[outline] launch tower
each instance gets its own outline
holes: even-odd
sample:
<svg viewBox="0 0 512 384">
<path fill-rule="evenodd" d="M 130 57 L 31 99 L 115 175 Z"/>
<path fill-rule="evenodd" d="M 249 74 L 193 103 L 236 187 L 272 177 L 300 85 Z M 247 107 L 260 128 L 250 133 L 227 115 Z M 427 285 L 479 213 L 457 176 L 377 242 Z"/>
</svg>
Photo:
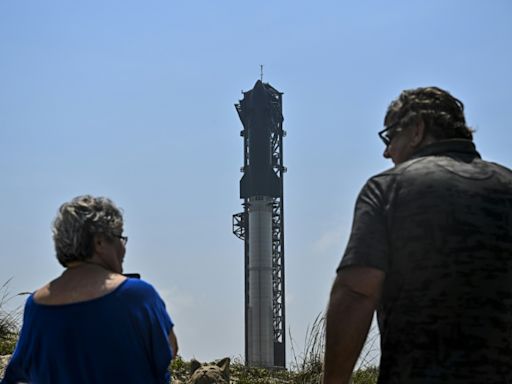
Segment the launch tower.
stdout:
<svg viewBox="0 0 512 384">
<path fill-rule="evenodd" d="M 283 119 L 282 110 L 282 94 L 269 84 L 258 80 L 252 90 L 243 93 L 244 97 L 235 106 L 244 129 L 239 133 L 243 137 L 244 149 L 244 164 L 241 169 L 243 175 L 240 181 L 240 197 L 243 201 L 244 212 L 233 215 L 233 233 L 244 241 L 245 268 L 245 353 L 246 365 L 269 368 L 285 368 L 285 283 L 284 260 L 283 178 L 286 169 L 283 165 L 283 138 L 287 134 L 282 128 Z"/>
</svg>

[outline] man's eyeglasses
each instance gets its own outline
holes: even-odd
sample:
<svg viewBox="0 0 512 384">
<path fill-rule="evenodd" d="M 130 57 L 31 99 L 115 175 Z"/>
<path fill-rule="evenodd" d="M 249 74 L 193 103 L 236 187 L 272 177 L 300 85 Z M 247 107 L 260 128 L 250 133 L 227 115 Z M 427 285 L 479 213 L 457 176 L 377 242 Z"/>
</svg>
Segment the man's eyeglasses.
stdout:
<svg viewBox="0 0 512 384">
<path fill-rule="evenodd" d="M 384 129 L 379 132 L 378 133 L 379 136 L 386 146 L 386 147 L 389 146 L 392 140 L 397 133 L 403 130 L 399 125 L 399 121 L 396 122 L 388 126 Z"/>
<path fill-rule="evenodd" d="M 126 245 L 128 241 L 128 237 L 127 236 L 117 235 L 113 235 L 116 237 L 120 239 L 124 246 L 125 245 Z"/>
</svg>

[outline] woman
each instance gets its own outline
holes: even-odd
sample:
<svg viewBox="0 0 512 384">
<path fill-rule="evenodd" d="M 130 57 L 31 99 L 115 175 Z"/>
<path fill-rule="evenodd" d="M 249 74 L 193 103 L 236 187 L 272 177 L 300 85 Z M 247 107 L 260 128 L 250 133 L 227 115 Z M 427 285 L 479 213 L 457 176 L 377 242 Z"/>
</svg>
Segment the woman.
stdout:
<svg viewBox="0 0 512 384">
<path fill-rule="evenodd" d="M 62 275 L 36 291 L 28 299 L 25 307 L 23 325 L 16 349 L 8 366 L 2 384 L 22 382 L 58 384 L 63 383 L 168 383 L 170 378 L 168 367 L 178 348 L 172 322 L 159 295 L 151 285 L 139 279 L 128 278 L 122 275 L 127 239 L 123 234 L 123 218 L 119 209 L 107 198 L 86 195 L 77 197 L 61 206 L 53 225 L 53 237 L 58 261 L 66 268 Z"/>
</svg>

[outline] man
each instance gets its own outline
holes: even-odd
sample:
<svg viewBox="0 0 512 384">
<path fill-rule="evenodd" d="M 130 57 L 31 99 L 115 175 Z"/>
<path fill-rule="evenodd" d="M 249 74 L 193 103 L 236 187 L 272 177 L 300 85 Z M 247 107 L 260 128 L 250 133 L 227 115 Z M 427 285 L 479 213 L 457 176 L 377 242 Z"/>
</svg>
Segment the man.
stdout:
<svg viewBox="0 0 512 384">
<path fill-rule="evenodd" d="M 327 316 L 324 383 L 347 383 L 366 338 L 373 314 L 376 309 L 381 336 L 381 354 L 379 383 L 435 384 L 440 383 L 512 383 L 512 171 L 499 165 L 482 160 L 473 143 L 472 131 L 466 125 L 462 103 L 444 90 L 434 87 L 405 90 L 389 107 L 384 122 L 386 128 L 379 133 L 386 146 L 384 157 L 392 159 L 395 167 L 371 178 L 363 188 L 357 200 L 352 232 L 332 288 Z"/>
</svg>

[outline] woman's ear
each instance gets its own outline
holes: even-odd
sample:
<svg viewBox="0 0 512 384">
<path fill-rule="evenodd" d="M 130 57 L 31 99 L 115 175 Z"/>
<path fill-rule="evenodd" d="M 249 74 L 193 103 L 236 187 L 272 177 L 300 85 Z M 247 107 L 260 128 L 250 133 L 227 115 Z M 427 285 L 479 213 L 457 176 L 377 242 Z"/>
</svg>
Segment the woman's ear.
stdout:
<svg viewBox="0 0 512 384">
<path fill-rule="evenodd" d="M 93 240 L 93 247 L 94 253 L 101 253 L 106 240 L 104 236 L 100 234 L 95 234 Z"/>
</svg>

